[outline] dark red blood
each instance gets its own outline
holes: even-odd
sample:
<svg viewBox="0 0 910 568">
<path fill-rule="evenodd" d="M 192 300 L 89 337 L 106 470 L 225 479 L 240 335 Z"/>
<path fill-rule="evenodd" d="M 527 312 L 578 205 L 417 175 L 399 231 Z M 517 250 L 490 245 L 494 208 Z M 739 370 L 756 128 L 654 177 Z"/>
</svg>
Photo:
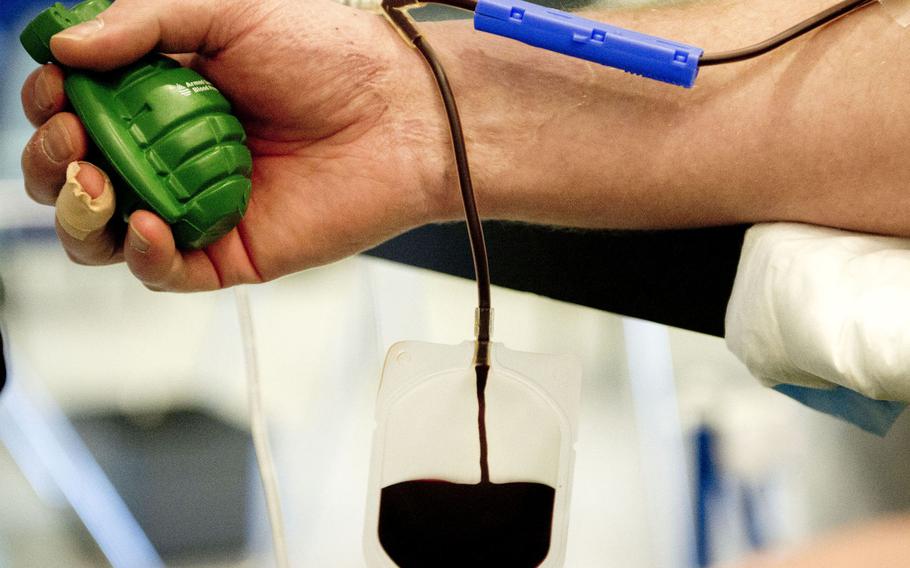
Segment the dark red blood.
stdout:
<svg viewBox="0 0 910 568">
<path fill-rule="evenodd" d="M 379 539 L 387 554 L 400 568 L 474 568 L 478 567 L 515 568 L 534 568 L 546 558 L 549 549 L 555 490 L 550 486 L 538 483 L 474 484 L 460 484 L 434 480 L 417 480 L 395 484 L 382 489 L 379 519 Z"/>
<path fill-rule="evenodd" d="M 461 484 L 438 480 L 413 480 L 386 486 L 381 492 L 378 533 L 380 542 L 388 555 L 401 568 L 533 568 L 543 562 L 549 552 L 555 492 L 553 487 L 541 483 L 521 482 L 498 484 L 490 483 L 485 418 L 485 391 L 489 366 L 476 366 L 481 480 L 478 484 Z"/>
</svg>

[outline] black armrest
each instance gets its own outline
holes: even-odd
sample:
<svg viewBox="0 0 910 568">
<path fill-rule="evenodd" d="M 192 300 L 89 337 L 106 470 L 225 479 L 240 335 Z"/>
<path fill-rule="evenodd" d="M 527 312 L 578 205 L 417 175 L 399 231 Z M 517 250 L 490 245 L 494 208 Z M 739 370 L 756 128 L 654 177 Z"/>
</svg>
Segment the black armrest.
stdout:
<svg viewBox="0 0 910 568">
<path fill-rule="evenodd" d="M 485 222 L 493 284 L 538 294 L 556 299 L 722 337 L 725 312 L 735 276 L 746 226 L 664 231 L 579 231 L 503 222 Z M 366 254 L 471 279 L 473 272 L 464 224 L 454 223 L 419 228 L 381 245 Z"/>
</svg>

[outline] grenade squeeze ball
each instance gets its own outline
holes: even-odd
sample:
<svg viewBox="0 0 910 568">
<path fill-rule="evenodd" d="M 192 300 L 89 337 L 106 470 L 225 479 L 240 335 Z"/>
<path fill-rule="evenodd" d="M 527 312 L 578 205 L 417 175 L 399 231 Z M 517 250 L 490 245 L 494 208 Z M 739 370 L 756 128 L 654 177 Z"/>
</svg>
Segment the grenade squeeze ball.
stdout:
<svg viewBox="0 0 910 568">
<path fill-rule="evenodd" d="M 118 209 L 125 219 L 136 209 L 150 209 L 170 223 L 178 248 L 201 248 L 224 236 L 240 221 L 246 209 L 250 193 L 251 155 L 245 144 L 245 134 L 241 124 L 230 112 L 230 104 L 213 85 L 193 70 L 184 68 L 168 57 L 152 54 L 124 68 L 102 73 L 66 69 L 65 92 L 91 138 L 107 162 L 104 166 L 116 181 Z M 19 40 L 34 60 L 40 63 L 56 62 L 49 48 L 50 37 L 64 29 L 93 18 L 110 6 L 110 0 L 86 0 L 69 9 L 58 3 L 39 14 L 22 32 Z"/>
</svg>

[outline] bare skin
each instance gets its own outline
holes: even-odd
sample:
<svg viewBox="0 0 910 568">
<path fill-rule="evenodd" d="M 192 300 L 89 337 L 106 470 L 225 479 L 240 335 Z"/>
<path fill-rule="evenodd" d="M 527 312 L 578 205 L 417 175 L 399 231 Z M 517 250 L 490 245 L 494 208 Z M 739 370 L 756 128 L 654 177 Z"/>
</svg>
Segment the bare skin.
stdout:
<svg viewBox="0 0 910 568">
<path fill-rule="evenodd" d="M 627 228 L 684 227 L 773 220 L 793 220 L 870 232 L 910 235 L 910 196 L 903 191 L 903 180 L 910 179 L 905 86 L 910 83 L 910 36 L 874 5 L 757 61 L 703 70 L 695 90 L 663 85 L 472 31 L 467 21 L 421 25 L 447 66 L 462 112 L 483 216 L 580 227 Z M 135 212 L 126 235 L 115 225 L 80 242 L 59 231 L 64 248 L 77 263 L 104 264 L 124 260 L 143 283 L 156 290 L 194 291 L 262 281 L 348 256 L 420 224 L 459 218 L 460 210 L 446 123 L 434 84 L 420 57 L 379 17 L 323 1 L 118 0 L 88 37 L 55 36 L 51 46 L 59 60 L 71 66 L 108 70 L 154 50 L 180 54 L 230 98 L 247 129 L 254 158 L 253 192 L 247 216 L 236 230 L 204 251 L 178 252 L 167 226 L 151 212 Z M 656 10 L 604 11 L 590 15 L 621 25 L 721 50 L 761 40 L 828 5 L 824 0 L 771 0 L 763 3 L 719 2 Z M 87 138 L 77 118 L 66 110 L 61 69 L 48 65 L 36 71 L 23 85 L 24 112 L 39 128 L 22 156 L 27 191 L 40 203 L 53 203 L 68 162 L 85 157 Z M 85 166 L 82 182 L 90 194 L 99 187 L 101 175 Z"/>
<path fill-rule="evenodd" d="M 910 518 L 903 515 L 869 522 L 859 526 L 834 532 L 812 543 L 792 550 L 764 554 L 724 568 L 855 568 L 869 566 L 880 568 L 905 568 L 910 557 Z"/>
</svg>

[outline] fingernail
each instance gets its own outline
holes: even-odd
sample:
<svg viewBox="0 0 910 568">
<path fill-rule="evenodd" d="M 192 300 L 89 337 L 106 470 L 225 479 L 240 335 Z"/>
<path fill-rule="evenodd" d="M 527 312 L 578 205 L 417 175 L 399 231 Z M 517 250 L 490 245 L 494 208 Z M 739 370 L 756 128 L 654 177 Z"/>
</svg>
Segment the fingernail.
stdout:
<svg viewBox="0 0 910 568">
<path fill-rule="evenodd" d="M 55 163 L 61 163 L 69 160 L 74 152 L 68 132 L 64 126 L 55 120 L 49 127 L 42 139 L 42 148 L 48 159 Z"/>
<path fill-rule="evenodd" d="M 54 103 L 54 99 L 50 89 L 50 85 L 47 79 L 45 71 L 39 74 L 39 75 L 34 85 L 33 96 L 35 103 L 41 110 L 47 110 L 51 109 Z"/>
<path fill-rule="evenodd" d="M 83 189 L 92 199 L 96 199 L 102 195 L 107 181 L 104 175 L 97 168 L 86 162 L 78 162 L 80 168 L 76 176 Z"/>
<path fill-rule="evenodd" d="M 129 246 L 134 250 L 142 254 L 147 254 L 150 247 L 149 241 L 143 236 L 139 232 L 131 223 L 129 229 Z"/>
<path fill-rule="evenodd" d="M 90 36 L 100 30 L 103 26 L 103 20 L 99 18 L 95 18 L 72 27 L 68 28 L 57 34 L 54 37 L 76 40 L 81 40 Z"/>
</svg>

